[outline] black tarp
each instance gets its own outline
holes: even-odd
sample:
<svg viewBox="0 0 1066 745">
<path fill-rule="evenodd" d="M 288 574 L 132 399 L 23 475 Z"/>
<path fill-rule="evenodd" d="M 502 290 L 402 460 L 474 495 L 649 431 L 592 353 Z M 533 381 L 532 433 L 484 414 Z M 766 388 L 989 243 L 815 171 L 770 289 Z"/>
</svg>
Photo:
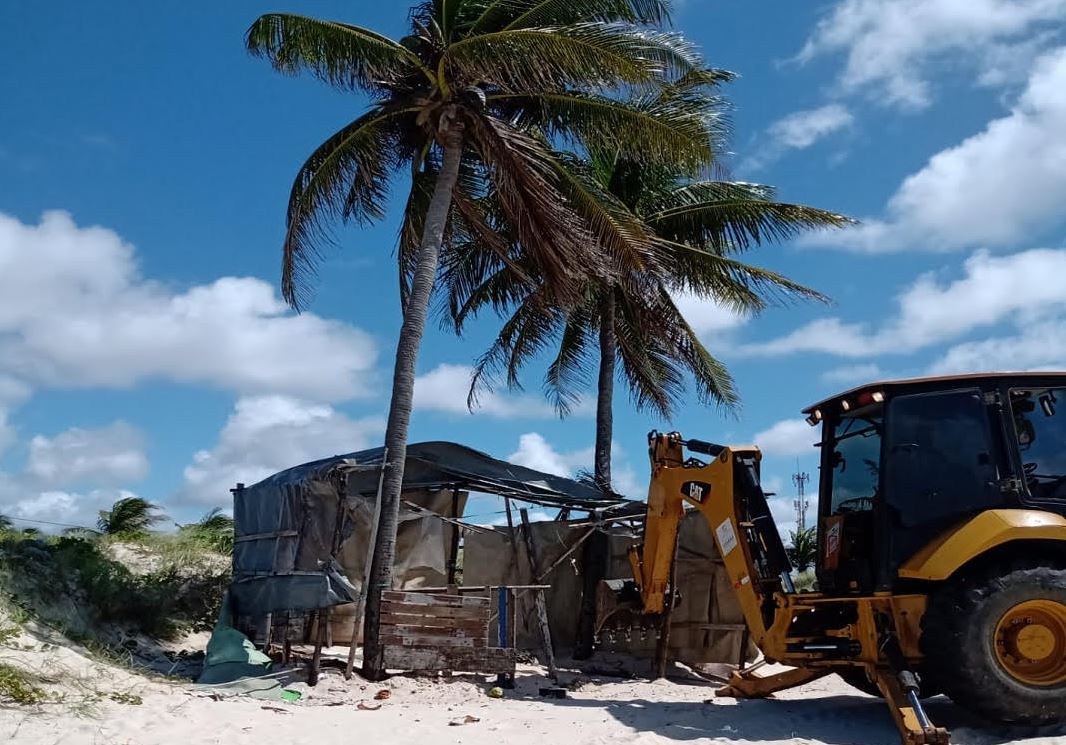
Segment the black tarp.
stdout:
<svg viewBox="0 0 1066 745">
<path fill-rule="evenodd" d="M 256 484 L 234 490 L 235 544 L 232 593 L 236 615 L 259 618 L 270 613 L 298 613 L 355 601 L 358 592 L 351 573 L 339 562 L 340 548 L 359 528 L 368 536 L 380 477 L 383 448 L 377 448 L 307 463 L 282 471 Z M 476 450 L 451 442 L 428 442 L 408 445 L 404 482 L 404 495 L 429 494 L 443 490 L 461 490 L 499 495 L 543 506 L 608 514 L 632 508 L 633 503 L 618 494 L 606 494 L 591 485 L 501 461 Z M 425 514 L 402 506 L 402 518 L 426 520 Z"/>
</svg>

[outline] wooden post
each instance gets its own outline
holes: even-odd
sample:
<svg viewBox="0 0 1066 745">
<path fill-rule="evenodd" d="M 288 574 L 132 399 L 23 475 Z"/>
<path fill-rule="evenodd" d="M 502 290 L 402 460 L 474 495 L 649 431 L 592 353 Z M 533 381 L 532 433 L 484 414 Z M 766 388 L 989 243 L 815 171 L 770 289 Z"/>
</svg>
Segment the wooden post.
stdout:
<svg viewBox="0 0 1066 745">
<path fill-rule="evenodd" d="M 660 627 L 655 656 L 653 674 L 655 679 L 666 678 L 666 671 L 669 661 L 669 646 L 672 615 L 677 595 L 677 583 L 676 579 L 678 550 L 680 541 L 680 530 L 674 540 L 669 577 L 669 593 L 661 617 Z"/>
<path fill-rule="evenodd" d="M 499 647 L 504 648 L 509 647 L 508 623 L 510 614 L 510 591 L 508 587 L 502 586 L 497 588 L 498 596 L 497 614 L 498 632 L 497 637 Z M 509 689 L 514 689 L 514 675 L 506 673 L 497 673 L 497 686 Z"/>
<path fill-rule="evenodd" d="M 457 561 L 459 547 L 460 533 L 459 525 L 451 524 L 452 531 L 447 569 L 447 585 L 454 585 L 456 581 Z M 454 520 L 459 518 L 459 489 L 454 487 L 452 497 L 451 516 Z"/>
<path fill-rule="evenodd" d="M 589 515 L 593 524 L 582 552 L 581 564 L 582 593 L 578 621 L 578 636 L 574 654 L 574 659 L 583 660 L 591 657 L 594 650 L 597 594 L 600 581 L 607 577 L 610 550 L 609 537 L 605 530 L 601 530 L 596 527 L 600 520 L 600 516 L 594 512 Z"/>
<path fill-rule="evenodd" d="M 326 639 L 327 631 L 327 627 L 330 623 L 331 609 L 327 608 L 317 614 L 317 628 L 316 641 L 308 675 L 308 685 L 313 686 L 317 685 L 319 674 L 322 647 Z"/>
<path fill-rule="evenodd" d="M 551 638 L 544 591 L 537 589 L 534 596 L 538 623 L 541 632 L 549 675 L 554 681 L 558 678 Z M 527 508 L 521 508 L 520 513 L 526 546 L 531 578 L 534 582 L 538 574 L 536 552 Z"/>
</svg>

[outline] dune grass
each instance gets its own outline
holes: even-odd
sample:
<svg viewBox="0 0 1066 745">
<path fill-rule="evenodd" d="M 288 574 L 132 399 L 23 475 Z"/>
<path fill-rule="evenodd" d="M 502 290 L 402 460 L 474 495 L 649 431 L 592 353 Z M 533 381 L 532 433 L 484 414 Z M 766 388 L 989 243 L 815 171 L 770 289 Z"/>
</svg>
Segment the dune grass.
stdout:
<svg viewBox="0 0 1066 745">
<path fill-rule="evenodd" d="M 212 623 L 230 579 L 226 560 L 210 551 L 193 535 L 144 535 L 132 543 L 111 537 L 75 536 L 31 536 L 7 532 L 0 534 L 0 592 L 21 611 L 56 626 L 75 639 L 92 638 L 103 625 L 110 624 L 163 640 L 189 629 L 209 628 Z M 114 557 L 119 546 L 144 558 L 141 566 L 132 566 Z"/>
</svg>

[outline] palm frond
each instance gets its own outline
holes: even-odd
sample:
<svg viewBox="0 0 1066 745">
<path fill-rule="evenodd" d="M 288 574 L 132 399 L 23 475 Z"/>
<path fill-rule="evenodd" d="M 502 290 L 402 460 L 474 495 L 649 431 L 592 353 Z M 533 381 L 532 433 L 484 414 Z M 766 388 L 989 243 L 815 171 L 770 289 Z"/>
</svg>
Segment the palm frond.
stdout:
<svg viewBox="0 0 1066 745">
<path fill-rule="evenodd" d="M 506 114 L 513 108 L 516 114 L 516 122 L 521 128 L 536 127 L 551 136 L 578 142 L 585 150 L 609 152 L 620 158 L 628 158 L 638 162 L 655 161 L 694 167 L 713 158 L 712 139 L 708 136 L 709 122 L 704 110 L 664 102 L 656 106 L 640 107 L 606 96 L 578 91 L 558 91 L 529 95 L 504 93 L 489 95 L 489 105 L 499 105 Z"/>
<path fill-rule="evenodd" d="M 653 410 L 664 418 L 669 418 L 681 400 L 684 390 L 684 377 L 671 355 L 671 350 L 662 341 L 656 326 L 660 321 L 654 317 L 646 295 L 631 287 L 623 291 L 615 291 L 615 317 L 614 334 L 617 346 L 618 362 L 634 405 L 640 410 Z"/>
<path fill-rule="evenodd" d="M 763 243 L 787 241 L 806 231 L 826 227 L 838 228 L 854 224 L 853 220 L 840 214 L 805 206 L 771 201 L 773 195 L 772 190 L 760 185 L 732 182 L 707 181 L 688 184 L 675 190 L 656 211 L 646 217 L 647 222 L 662 238 L 681 243 L 687 243 L 721 253 L 743 251 Z"/>
<path fill-rule="evenodd" d="M 315 274 L 320 256 L 318 243 L 332 240 L 328 222 L 341 218 L 363 223 L 381 219 L 385 213 L 389 180 L 398 163 L 397 127 L 402 119 L 410 116 L 412 109 L 376 107 L 332 135 L 310 155 L 297 174 L 290 195 L 287 218 L 287 229 L 283 247 L 282 291 L 285 300 L 298 309 L 306 296 L 305 280 Z"/>
<path fill-rule="evenodd" d="M 513 389 L 522 389 L 519 373 L 524 364 L 541 352 L 557 333 L 562 317 L 542 287 L 527 295 L 504 324 L 490 348 L 476 361 L 468 396 L 468 405 L 472 408 L 476 407 L 480 391 L 491 390 L 497 375 L 503 375 L 506 385 Z"/>
<path fill-rule="evenodd" d="M 586 163 L 575 157 L 559 152 L 554 161 L 560 190 L 566 195 L 573 210 L 585 220 L 604 253 L 604 259 L 615 273 L 621 272 L 624 268 L 651 271 L 657 269 L 655 248 L 649 245 L 652 235 L 645 225 L 612 194 L 600 185 Z"/>
<path fill-rule="evenodd" d="M 684 244 L 657 239 L 664 255 L 664 262 L 672 267 L 671 276 L 663 282 L 663 286 L 675 291 L 687 292 L 717 301 L 741 313 L 759 313 L 770 304 L 784 305 L 797 301 L 812 301 L 828 303 L 829 299 L 819 291 L 792 280 L 779 273 L 749 264 L 734 258 Z"/>
<path fill-rule="evenodd" d="M 538 0 L 526 4 L 530 7 L 508 23 L 504 30 L 523 28 L 566 25 L 584 22 L 617 22 L 662 25 L 669 21 L 669 3 L 661 0 Z"/>
<path fill-rule="evenodd" d="M 673 358 L 693 377 L 698 400 L 702 403 L 712 403 L 724 408 L 733 408 L 739 404 L 739 396 L 733 380 L 726 366 L 709 352 L 676 305 L 673 298 L 665 289 L 661 287 L 656 308 L 669 337 L 669 346 L 673 351 Z"/>
<path fill-rule="evenodd" d="M 588 303 L 576 306 L 568 314 L 560 336 L 558 352 L 546 371 L 544 382 L 544 392 L 555 408 L 560 417 L 568 416 L 573 408 L 582 398 L 581 391 L 589 385 L 589 371 L 593 365 L 591 353 L 592 328 L 595 322 L 590 311 Z"/>
<path fill-rule="evenodd" d="M 473 120 L 470 134 L 472 147 L 478 150 L 484 163 L 489 164 L 488 174 L 502 219 L 532 266 L 538 267 L 544 284 L 556 295 L 555 300 L 565 305 L 575 299 L 588 276 L 607 275 L 608 267 L 603 267 L 592 236 L 555 185 L 551 166 L 552 154 L 536 139 L 501 121 L 484 117 Z"/>
<path fill-rule="evenodd" d="M 670 2 L 666 0 L 575 0 L 568 2 L 557 0 L 481 0 L 468 3 L 470 14 L 469 33 L 476 34 L 500 29 L 539 26 L 558 26 L 590 21 L 664 25 L 670 21 Z"/>
<path fill-rule="evenodd" d="M 246 34 L 246 47 L 252 54 L 268 58 L 276 70 L 290 75 L 307 70 L 330 85 L 351 89 L 377 90 L 384 81 L 395 80 L 420 70 L 427 75 L 432 75 L 422 64 L 419 57 L 397 42 L 366 28 L 343 23 L 290 14 L 271 13 L 261 16 L 251 25 Z"/>
<path fill-rule="evenodd" d="M 535 28 L 493 32 L 465 38 L 449 46 L 442 62 L 456 77 L 493 84 L 506 91 L 519 92 L 534 90 L 564 90 L 572 86 L 612 88 L 627 84 L 647 84 L 671 70 L 686 70 L 701 66 L 698 56 L 683 38 L 674 34 L 603 24 L 577 24 L 570 26 Z"/>
<path fill-rule="evenodd" d="M 126 497 L 116 501 L 110 510 L 100 511 L 97 526 L 100 532 L 109 535 L 136 535 L 146 532 L 150 527 L 164 519 L 163 515 L 159 513 L 159 506 L 139 497 Z"/>
</svg>

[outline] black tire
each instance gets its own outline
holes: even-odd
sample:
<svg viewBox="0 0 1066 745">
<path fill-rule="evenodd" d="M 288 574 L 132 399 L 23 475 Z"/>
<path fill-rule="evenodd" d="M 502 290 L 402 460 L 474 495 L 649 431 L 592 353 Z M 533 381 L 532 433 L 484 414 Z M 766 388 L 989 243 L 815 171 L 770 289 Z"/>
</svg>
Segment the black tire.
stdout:
<svg viewBox="0 0 1066 745">
<path fill-rule="evenodd" d="M 842 680 L 852 687 L 862 692 L 875 697 L 882 698 L 881 692 L 877 685 L 869 680 L 864 670 L 860 667 L 838 669 L 837 674 Z M 920 674 L 921 688 L 920 695 L 923 699 L 938 695 L 940 691 L 925 676 Z"/>
<path fill-rule="evenodd" d="M 932 595 L 922 622 L 921 644 L 927 672 L 934 677 L 933 682 L 958 704 L 978 715 L 994 721 L 1011 724 L 1041 725 L 1066 720 L 1066 682 L 1045 686 L 1028 685 L 1010 674 L 997 659 L 995 631 L 1005 614 L 1020 603 L 1035 600 L 1050 600 L 1066 605 L 1066 569 L 1030 563 L 1001 566 L 984 572 L 963 576 Z"/>
<path fill-rule="evenodd" d="M 882 695 L 877 685 L 869 680 L 863 668 L 859 667 L 853 667 L 837 670 L 838 676 L 846 683 L 852 687 L 868 695 L 880 698 Z"/>
</svg>

